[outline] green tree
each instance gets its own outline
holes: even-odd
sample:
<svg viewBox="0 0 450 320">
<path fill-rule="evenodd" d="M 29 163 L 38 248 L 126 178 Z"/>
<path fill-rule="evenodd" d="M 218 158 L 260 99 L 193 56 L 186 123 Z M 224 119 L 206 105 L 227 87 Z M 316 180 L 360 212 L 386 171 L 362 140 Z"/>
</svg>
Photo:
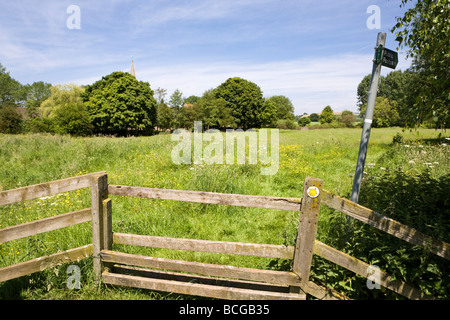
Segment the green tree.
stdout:
<svg viewBox="0 0 450 320">
<path fill-rule="evenodd" d="M 344 123 L 345 126 L 350 128 L 353 127 L 353 123 L 357 120 L 356 119 L 353 113 L 354 112 L 352 112 L 348 110 L 344 110 L 341 114 L 340 119 L 339 117 L 339 122 Z"/>
<path fill-rule="evenodd" d="M 331 123 L 334 119 L 334 114 L 332 108 L 328 105 L 323 109 L 321 114 L 319 120 L 321 124 L 327 123 Z"/>
<path fill-rule="evenodd" d="M 377 97 L 376 100 L 374 109 L 372 126 L 377 128 L 382 127 L 388 127 L 398 125 L 400 117 L 397 111 L 397 101 L 390 101 L 389 99 L 382 97 Z M 366 104 L 361 110 L 365 115 Z"/>
<path fill-rule="evenodd" d="M 404 72 L 399 70 L 397 71 L 392 71 L 385 76 L 381 76 L 379 82 L 377 96 L 386 98 L 389 100 L 397 102 L 397 111 L 400 117 L 399 124 L 404 125 L 408 122 L 410 109 L 414 105 L 417 94 L 416 84 L 418 80 L 418 75 L 415 71 L 408 70 Z M 358 86 L 357 91 L 358 107 L 359 109 L 367 103 L 367 98 L 370 82 L 371 75 L 369 74 L 364 77 Z"/>
<path fill-rule="evenodd" d="M 165 130 L 170 129 L 173 127 L 174 119 L 173 111 L 168 105 L 163 102 L 158 105 L 157 110 L 157 126 L 162 129 Z"/>
<path fill-rule="evenodd" d="M 302 127 L 304 127 L 309 124 L 311 123 L 311 121 L 309 117 L 303 117 L 298 120 L 298 124 Z"/>
<path fill-rule="evenodd" d="M 182 92 L 178 89 L 176 89 L 170 97 L 169 104 L 173 111 L 174 118 L 174 122 L 175 126 L 179 127 L 182 126 L 180 116 L 180 111 L 184 104 L 184 100 L 182 94 Z"/>
<path fill-rule="evenodd" d="M 390 30 L 396 34 L 399 47 L 408 47 L 407 55 L 413 58 L 413 69 L 420 75 L 416 85 L 417 93 L 415 104 L 409 108 L 408 126 L 416 126 L 425 121 L 433 121 L 437 127 L 445 128 L 450 126 L 450 95 L 449 91 L 450 85 L 450 42 L 448 36 L 450 32 L 450 20 L 448 16 L 450 9 L 450 0 L 418 0 L 414 6 L 406 11 L 403 17 L 398 17 L 396 25 Z M 402 7 L 406 6 L 410 0 L 402 0 Z"/>
<path fill-rule="evenodd" d="M 29 84 L 25 85 L 26 97 L 25 107 L 26 107 L 28 115 L 32 118 L 36 118 L 39 114 L 38 115 L 38 110 L 42 102 L 46 100 L 51 94 L 51 84 L 43 82 L 44 81 L 34 82 L 34 83 L 30 85 Z"/>
<path fill-rule="evenodd" d="M 309 115 L 309 117 L 312 123 L 313 122 L 319 122 L 320 117 L 317 113 L 313 113 Z"/>
<path fill-rule="evenodd" d="M 217 98 L 214 89 L 209 90 L 205 91 L 201 98 L 197 102 L 195 105 L 198 109 L 197 115 L 202 122 L 205 129 L 214 128 L 221 128 L 234 127 L 234 119 L 231 108 L 228 106 L 226 101 L 222 98 Z"/>
<path fill-rule="evenodd" d="M 21 133 L 23 121 L 22 115 L 18 112 L 17 107 L 13 104 L 5 104 L 0 107 L 0 133 L 13 134 Z"/>
<path fill-rule="evenodd" d="M 291 101 L 288 97 L 280 95 L 276 95 L 278 96 L 273 96 L 266 99 L 266 102 L 270 102 L 275 104 L 276 110 L 276 117 L 275 121 L 279 119 L 284 119 L 293 120 L 295 119 L 294 112 L 294 107 Z"/>
<path fill-rule="evenodd" d="M 0 62 L 0 107 L 7 105 L 17 105 L 15 106 L 23 105 L 25 98 L 25 92 L 22 85 L 17 81 L 10 76 L 9 72 L 7 72 L 5 66 L 4 68 Z"/>
<path fill-rule="evenodd" d="M 92 128 L 88 111 L 81 96 L 85 90 L 83 88 L 73 84 L 65 84 L 50 87 L 51 95 L 45 100 L 41 104 L 38 110 L 42 117 L 48 120 L 40 121 L 34 121 L 33 126 L 47 127 L 46 130 L 61 134 L 69 134 L 82 136 L 91 134 Z M 51 126 L 47 126 L 50 122 Z"/>
<path fill-rule="evenodd" d="M 246 130 L 250 128 L 256 128 L 261 127 L 264 123 L 265 118 L 263 113 L 265 106 L 262 91 L 255 83 L 238 77 L 230 78 L 215 89 L 215 96 L 217 99 L 221 98 L 225 100 L 226 106 L 232 110 L 232 116 L 234 117 L 237 127 L 242 128 Z"/>
<path fill-rule="evenodd" d="M 154 92 L 150 87 L 149 83 L 136 80 L 131 74 L 123 72 L 113 72 L 93 84 L 86 87 L 86 91 L 82 96 L 89 113 L 92 125 L 93 124 L 95 133 L 126 135 L 132 133 L 146 133 L 151 132 L 156 124 L 157 111 L 155 99 L 153 97 Z"/>
</svg>

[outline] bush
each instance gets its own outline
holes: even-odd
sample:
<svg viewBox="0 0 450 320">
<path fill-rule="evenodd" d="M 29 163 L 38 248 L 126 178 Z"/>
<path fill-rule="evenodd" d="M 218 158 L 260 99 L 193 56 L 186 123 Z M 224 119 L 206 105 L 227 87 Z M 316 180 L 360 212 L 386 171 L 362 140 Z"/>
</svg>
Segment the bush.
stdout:
<svg viewBox="0 0 450 320">
<path fill-rule="evenodd" d="M 298 124 L 302 127 L 304 127 L 309 124 L 311 123 L 311 121 L 309 117 L 302 117 L 304 118 L 300 118 L 298 121 Z"/>
<path fill-rule="evenodd" d="M 23 116 L 17 111 L 17 107 L 12 105 L 6 105 L 0 108 L 0 133 L 15 134 L 20 133 L 22 130 Z"/>
<path fill-rule="evenodd" d="M 277 126 L 275 126 L 279 129 L 297 129 L 298 127 L 297 123 L 293 120 L 286 119 L 282 119 L 277 121 Z"/>
</svg>

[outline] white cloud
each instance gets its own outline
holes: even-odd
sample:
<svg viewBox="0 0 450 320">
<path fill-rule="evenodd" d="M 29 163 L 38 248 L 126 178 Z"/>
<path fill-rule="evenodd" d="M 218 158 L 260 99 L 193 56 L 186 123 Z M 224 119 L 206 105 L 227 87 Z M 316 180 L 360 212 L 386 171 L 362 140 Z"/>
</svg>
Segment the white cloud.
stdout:
<svg viewBox="0 0 450 320">
<path fill-rule="evenodd" d="M 139 61 L 135 61 L 136 71 L 139 80 L 148 81 L 154 90 L 159 87 L 168 89 L 169 96 L 178 87 L 186 96 L 193 95 L 201 95 L 205 90 L 216 87 L 230 77 L 240 77 L 254 82 L 260 86 L 265 96 L 280 95 L 285 95 L 291 99 L 298 115 L 304 112 L 320 112 L 327 104 L 337 111 L 347 109 L 356 110 L 356 88 L 364 76 L 371 73 L 373 55 L 364 55 L 341 55 L 337 56 L 268 62 L 268 63 L 223 62 L 157 66 L 140 66 Z M 402 62 L 397 69 L 407 64 Z"/>
</svg>

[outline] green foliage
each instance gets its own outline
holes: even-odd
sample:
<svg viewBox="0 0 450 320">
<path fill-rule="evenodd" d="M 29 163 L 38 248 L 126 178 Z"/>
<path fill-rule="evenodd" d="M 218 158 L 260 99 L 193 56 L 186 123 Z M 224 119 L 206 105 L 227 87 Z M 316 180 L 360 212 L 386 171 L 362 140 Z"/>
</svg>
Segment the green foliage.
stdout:
<svg viewBox="0 0 450 320">
<path fill-rule="evenodd" d="M 398 105 L 396 101 L 391 101 L 386 98 L 382 97 L 377 97 L 376 99 L 373 116 L 373 121 L 372 126 L 377 128 L 394 126 L 399 124 L 400 117 L 397 110 Z M 365 115 L 366 105 L 361 108 L 361 113 Z"/>
<path fill-rule="evenodd" d="M 250 128 L 260 128 L 268 118 L 264 113 L 265 106 L 262 91 L 256 84 L 247 80 L 236 77 L 234 78 L 230 78 L 216 88 L 214 92 L 217 99 L 222 98 L 226 103 L 227 108 L 231 110 L 237 127 L 242 128 L 246 130 Z"/>
<path fill-rule="evenodd" d="M 164 130 L 166 130 L 172 128 L 174 122 L 174 118 L 173 111 L 168 105 L 163 102 L 158 105 L 157 112 L 157 123 L 158 127 Z"/>
<path fill-rule="evenodd" d="M 326 106 L 322 111 L 321 116 L 320 114 L 319 120 L 321 124 L 330 123 L 334 120 L 334 114 L 332 109 L 330 106 Z"/>
<path fill-rule="evenodd" d="M 95 133 L 125 135 L 130 133 L 142 133 L 151 132 L 156 123 L 156 102 L 153 96 L 153 91 L 147 82 L 137 81 L 133 76 L 128 73 L 122 72 L 113 72 L 93 84 L 86 87 L 86 91 L 82 96 L 89 113 L 91 122 L 93 124 Z"/>
<path fill-rule="evenodd" d="M 313 122 L 319 122 L 320 117 L 317 113 L 313 113 L 309 115 L 309 117 L 312 123 Z"/>
<path fill-rule="evenodd" d="M 355 125 L 353 125 L 356 120 L 355 116 L 354 116 L 353 112 L 352 112 L 348 110 L 344 110 L 338 120 L 339 122 L 343 123 L 346 127 L 351 128 L 354 126 Z"/>
<path fill-rule="evenodd" d="M 399 116 L 397 123 L 392 125 L 398 125 L 405 126 L 408 122 L 410 115 L 410 108 L 414 105 L 417 94 L 417 90 L 416 88 L 419 75 L 416 72 L 408 70 L 404 72 L 400 70 L 396 71 L 392 71 L 385 76 L 380 76 L 377 94 L 377 97 L 384 97 L 391 101 L 396 101 L 397 104 L 395 108 Z M 364 116 L 365 105 L 367 104 L 367 100 L 371 75 L 369 74 L 364 77 L 357 87 L 357 91 L 358 107 L 361 112 L 362 116 Z"/>
<path fill-rule="evenodd" d="M 298 128 L 298 127 L 297 123 L 293 120 L 285 119 L 281 119 L 277 121 L 276 127 L 279 129 L 294 129 Z"/>
<path fill-rule="evenodd" d="M 211 89 L 204 92 L 204 93 L 194 106 L 194 111 L 196 111 L 196 120 L 201 120 L 205 129 L 214 128 L 221 129 L 219 128 L 235 127 L 234 118 L 232 115 L 232 110 L 229 105 L 224 99 L 220 97 L 218 98 L 215 91 Z"/>
<path fill-rule="evenodd" d="M 293 120 L 295 119 L 294 112 L 294 107 L 292 103 L 288 97 L 280 95 L 276 95 L 278 96 L 273 96 L 266 99 L 266 104 L 271 103 L 275 104 L 276 116 L 277 117 L 272 117 L 276 120 L 277 119 L 286 119 Z"/>
<path fill-rule="evenodd" d="M 32 132 L 39 128 L 44 129 L 44 132 L 52 132 L 60 134 L 69 134 L 81 136 L 88 135 L 92 133 L 92 127 L 87 109 L 83 102 L 81 95 L 82 95 L 85 89 L 73 84 L 68 84 L 64 85 L 57 85 L 50 88 L 51 94 L 46 100 L 42 102 L 38 110 L 42 117 L 42 119 L 48 119 L 43 121 L 36 120 L 32 120 Z"/>
<path fill-rule="evenodd" d="M 4 107 L 0 107 L 0 133 L 15 134 L 22 132 L 22 127 L 23 119 L 21 114 L 17 111 L 17 107 L 14 105 L 6 105 L 6 104 L 2 106 Z"/>
<path fill-rule="evenodd" d="M 7 72 L 5 68 L 0 64 L 0 107 L 7 105 L 18 105 L 16 106 L 22 105 L 25 98 L 25 92 L 22 85 L 17 81 L 10 76 L 9 72 Z"/>
<path fill-rule="evenodd" d="M 450 10 L 450 2 L 446 0 L 418 0 L 414 6 L 406 11 L 403 17 L 397 18 L 397 24 L 390 30 L 396 34 L 399 47 L 408 47 L 407 55 L 414 58 L 413 63 L 413 69 L 420 75 L 415 85 L 417 92 L 415 104 L 409 108 L 408 126 L 416 126 L 429 119 L 435 123 L 436 128 L 448 128 L 450 124 L 450 114 L 449 110 L 450 100 L 449 90 L 450 84 L 449 68 L 450 64 L 450 43 L 447 38 L 450 33 L 450 23 L 447 15 Z M 410 0 L 402 0 L 402 6 L 406 6 Z"/>
<path fill-rule="evenodd" d="M 26 93 L 26 99 L 25 106 L 27 110 L 29 117 L 34 118 L 38 116 L 39 114 L 38 110 L 42 102 L 49 98 L 51 94 L 51 83 L 45 83 L 42 81 L 37 82 L 32 83 L 34 84 L 24 86 Z"/>
<path fill-rule="evenodd" d="M 298 121 L 298 124 L 302 127 L 304 127 L 309 124 L 311 123 L 311 121 L 309 117 L 302 117 L 304 118 L 300 118 Z"/>
</svg>

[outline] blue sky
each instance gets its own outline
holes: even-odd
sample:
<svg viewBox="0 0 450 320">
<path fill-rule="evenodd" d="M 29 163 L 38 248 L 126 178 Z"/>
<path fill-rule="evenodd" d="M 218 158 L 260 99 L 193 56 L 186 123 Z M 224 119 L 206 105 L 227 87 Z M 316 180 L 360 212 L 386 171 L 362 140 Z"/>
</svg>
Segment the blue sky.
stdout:
<svg viewBox="0 0 450 320">
<path fill-rule="evenodd" d="M 40 81 L 56 84 L 65 83 L 90 84 L 115 71 L 129 71 L 133 57 L 138 80 L 148 81 L 153 89 L 166 88 L 169 96 L 177 87 L 185 97 L 192 95 L 202 95 L 204 91 L 218 86 L 228 78 L 236 76 L 252 81 L 259 85 L 265 97 L 284 95 L 290 98 L 294 105 L 296 114 L 319 112 L 328 104 L 337 112 L 347 109 L 356 111 L 356 88 L 363 77 L 371 72 L 374 49 L 378 32 L 387 32 L 386 48 L 396 49 L 395 36 L 389 30 L 396 22 L 395 17 L 403 16 L 405 8 L 400 8 L 400 0 L 326 0 L 322 1 L 298 0 L 158 0 L 140 1 L 122 0 L 104 1 L 52 0 L 30 1 L 17 0 L 0 2 L 0 62 L 10 73 L 12 77 L 24 84 Z M 366 21 L 373 15 L 366 10 L 371 4 L 380 7 L 380 29 L 369 29 Z M 71 4 L 80 8 L 79 29 L 69 29 L 66 24 L 72 13 L 66 10 Z M 411 63 L 405 57 L 404 49 L 400 49 L 397 70 L 406 70 Z M 392 69 L 383 68 L 382 74 L 387 74 Z"/>
</svg>

